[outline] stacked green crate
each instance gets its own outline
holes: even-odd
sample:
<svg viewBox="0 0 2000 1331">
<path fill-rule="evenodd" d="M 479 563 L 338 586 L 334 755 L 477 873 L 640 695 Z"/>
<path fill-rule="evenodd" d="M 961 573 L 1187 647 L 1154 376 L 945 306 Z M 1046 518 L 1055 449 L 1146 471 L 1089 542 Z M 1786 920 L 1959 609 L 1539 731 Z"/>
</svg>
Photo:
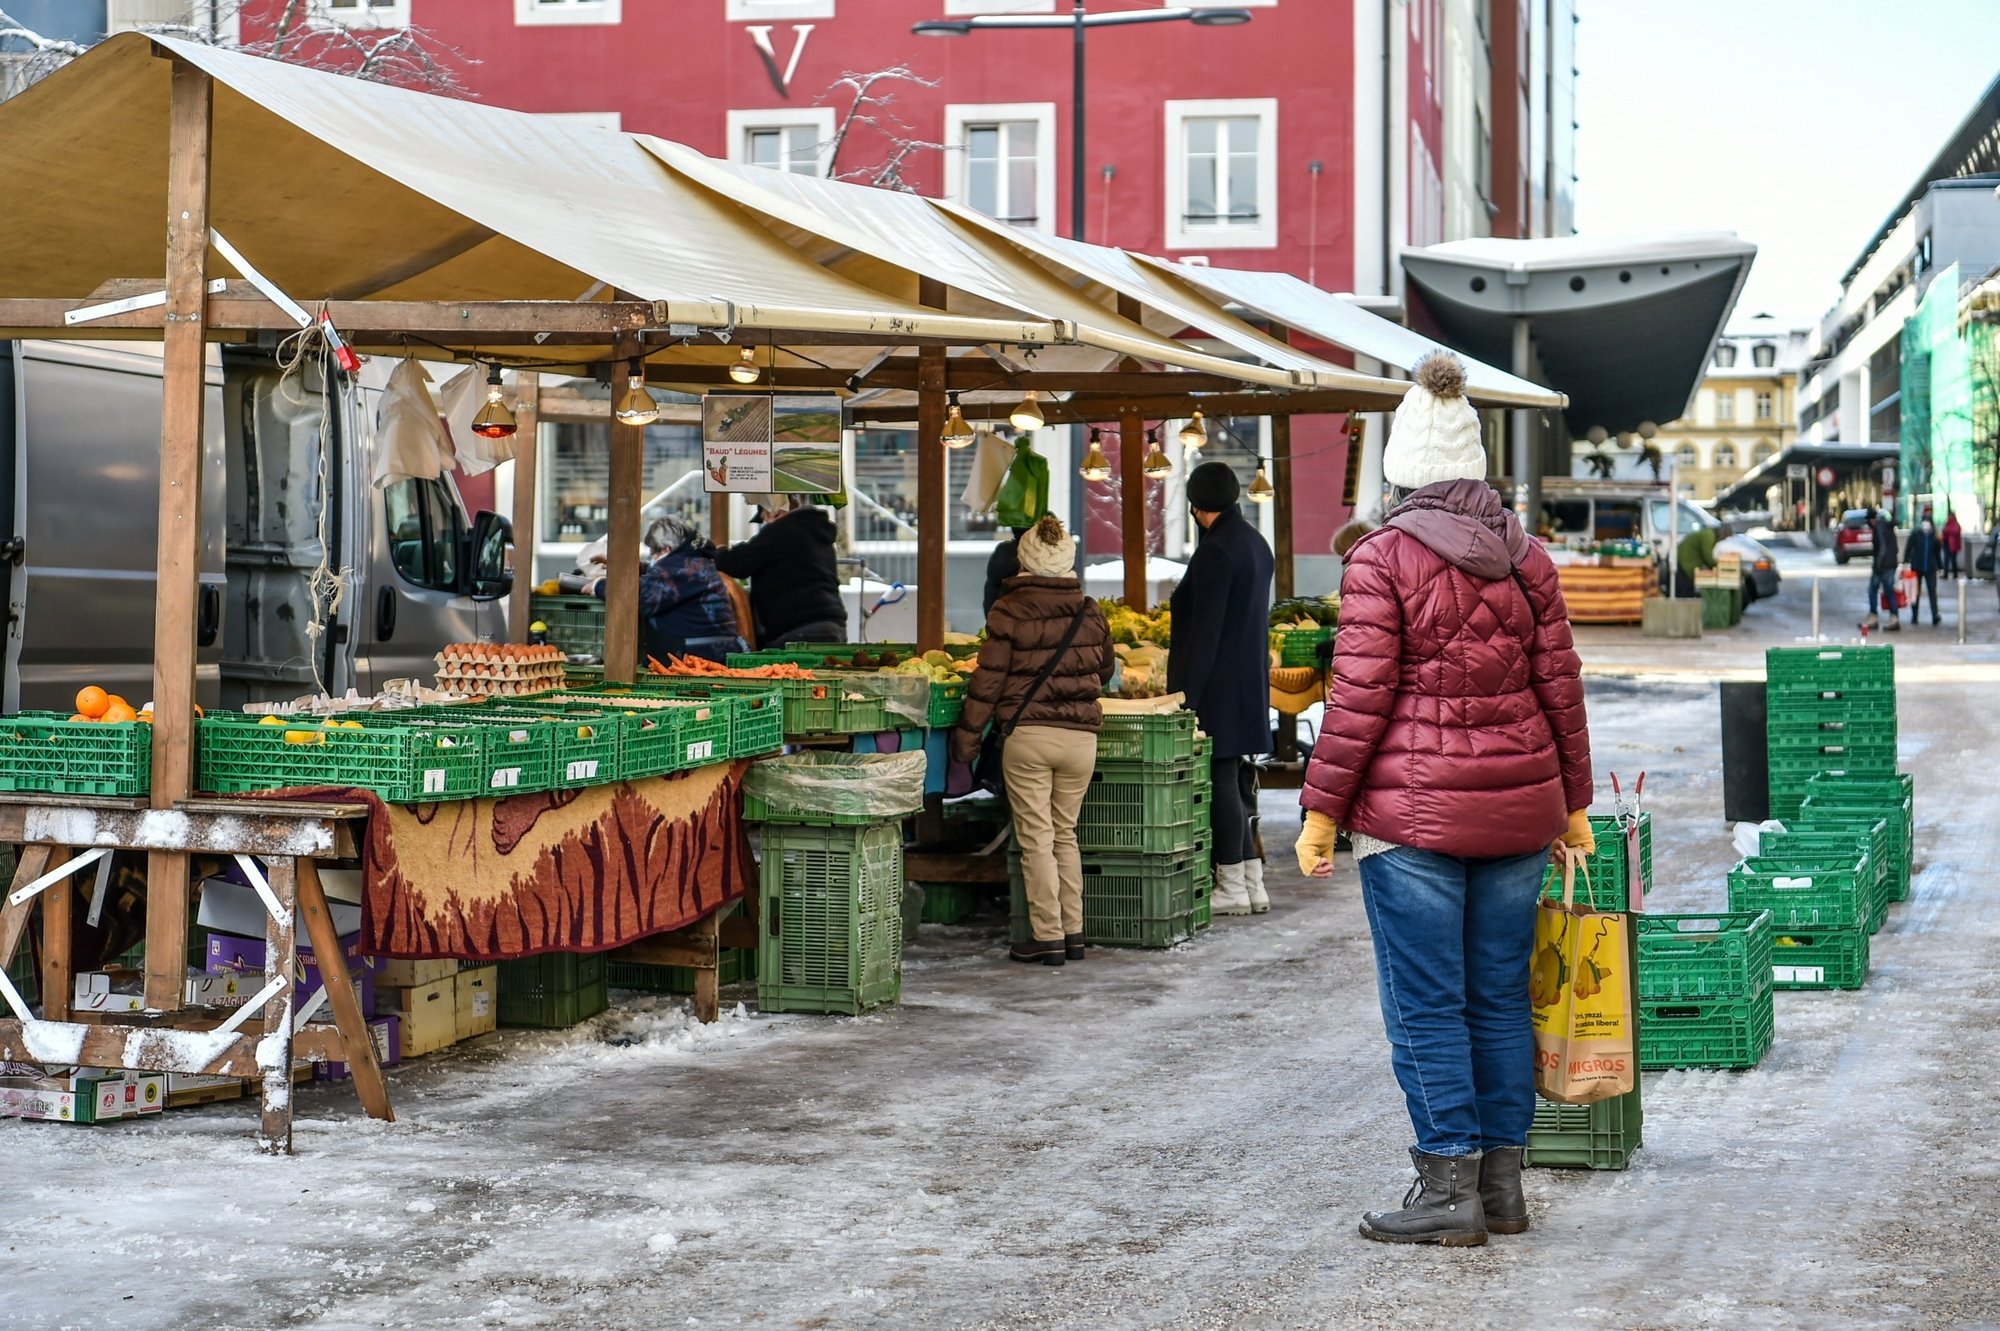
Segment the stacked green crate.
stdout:
<svg viewBox="0 0 2000 1331">
<path fill-rule="evenodd" d="M 531 620 L 546 624 L 547 640 L 568 655 L 602 659 L 604 648 L 605 603 L 596 597 L 577 595 L 535 595 L 530 598 Z"/>
<path fill-rule="evenodd" d="M 552 1028 L 567 1027 L 604 1012 L 608 1006 L 607 964 L 603 953 L 545 953 L 536 956 L 498 963 L 497 1023 L 502 1026 Z"/>
<path fill-rule="evenodd" d="M 1771 817 L 1783 820 L 1796 816 L 1809 783 L 1817 774 L 1837 772 L 1869 777 L 1889 777 L 1895 774 L 1897 737 L 1893 647 L 1774 648 L 1767 650 L 1767 747 Z"/>
<path fill-rule="evenodd" d="M 1914 838 L 1914 780 L 1910 774 L 1875 776 L 1844 772 L 1822 774 L 1811 779 L 1800 813 L 1803 820 L 1837 817 L 1875 816 L 1888 824 L 1892 870 L 1895 874 L 1893 900 L 1907 899 L 1912 881 Z"/>
<path fill-rule="evenodd" d="M 1083 859 L 1085 942 L 1105 946 L 1166 947 L 1183 940 L 1194 931 L 1197 901 L 1207 901 L 1196 885 L 1207 855 L 1197 850 L 1207 826 L 1211 792 L 1206 764 L 1197 758 L 1194 714 L 1184 712 L 1106 715 L 1098 740 L 1097 763 L 1076 827 Z M 1015 941 L 1029 939 L 1025 889 L 1017 855 L 1010 857 Z"/>
<path fill-rule="evenodd" d="M 1574 879 L 1575 900 L 1603 911 L 1627 911 L 1630 907 L 1630 851 L 1627 821 L 1615 815 L 1590 815 L 1590 823 L 1597 846 Z M 1636 815 L 1640 873 L 1645 884 L 1653 882 L 1653 843 L 1651 814 L 1643 811 Z M 1560 899 L 1563 892 L 1561 871 L 1553 862 L 1545 873 L 1544 896 Z"/>
<path fill-rule="evenodd" d="M 1839 861 L 1859 855 L 1866 858 L 1873 892 L 1865 928 L 1871 934 L 1878 932 L 1885 921 L 1891 895 L 1892 880 L 1887 845 L 1886 821 L 1878 819 L 1865 826 L 1857 823 L 1828 825 L 1796 819 L 1796 830 L 1762 833 L 1759 845 L 1759 855 L 1784 859 L 1831 857 Z"/>
<path fill-rule="evenodd" d="M 853 826 L 766 825 L 762 833 L 760 945 L 758 951 L 758 1000 L 761 1010 L 776 1012 L 859 1013 L 900 997 L 902 944 L 903 844 L 901 825 L 892 821 Z"/>
<path fill-rule="evenodd" d="M 1638 929 L 1639 1025 L 1642 1068 L 1738 1068 L 1754 1066 L 1769 1049 L 1774 1036 L 1773 927 L 1767 911 L 1734 914 L 1634 916 Z"/>
<path fill-rule="evenodd" d="M 1731 912 L 1768 911 L 1773 919 L 1773 982 L 1780 989 L 1858 988 L 1867 977 L 1869 924 L 1879 897 L 1873 868 L 1865 852 L 1856 848 L 1842 853 L 1763 855 L 1742 861 L 1729 872 L 1729 899 Z"/>
</svg>

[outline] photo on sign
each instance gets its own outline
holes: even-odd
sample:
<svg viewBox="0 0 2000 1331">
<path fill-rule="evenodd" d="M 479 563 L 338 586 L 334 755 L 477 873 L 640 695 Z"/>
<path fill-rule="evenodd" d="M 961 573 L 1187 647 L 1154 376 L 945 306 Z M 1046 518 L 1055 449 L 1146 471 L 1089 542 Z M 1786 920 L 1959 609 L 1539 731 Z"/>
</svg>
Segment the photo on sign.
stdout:
<svg viewBox="0 0 2000 1331">
<path fill-rule="evenodd" d="M 842 488 L 841 408 L 839 398 L 831 396 L 775 398 L 773 445 L 770 466 L 772 489 L 784 493 L 835 493 Z"/>
<path fill-rule="evenodd" d="M 712 394 L 703 398 L 702 419 L 704 490 L 711 493 L 765 493 L 773 488 L 770 468 L 773 421 L 773 398 L 767 394 L 752 395 Z"/>
</svg>

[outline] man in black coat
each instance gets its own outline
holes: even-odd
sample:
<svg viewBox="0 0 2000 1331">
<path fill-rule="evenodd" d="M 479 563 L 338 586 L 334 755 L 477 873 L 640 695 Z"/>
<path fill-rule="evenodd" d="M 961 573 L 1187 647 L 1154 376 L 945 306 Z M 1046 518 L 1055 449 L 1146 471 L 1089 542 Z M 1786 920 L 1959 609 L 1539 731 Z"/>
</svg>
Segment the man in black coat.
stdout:
<svg viewBox="0 0 2000 1331">
<path fill-rule="evenodd" d="M 1878 511 L 1871 509 L 1869 516 L 1872 540 L 1871 576 L 1869 582 L 1869 614 L 1864 625 L 1872 628 L 1879 624 L 1879 612 L 1886 606 L 1890 616 L 1885 631 L 1897 631 L 1900 627 L 1899 609 L 1896 604 L 1896 577 L 1899 551 L 1893 520 L 1887 510 Z"/>
<path fill-rule="evenodd" d="M 841 643 L 847 636 L 847 610 L 841 595 L 835 548 L 835 528 L 825 510 L 793 500 L 764 506 L 761 530 L 749 540 L 715 552 L 715 566 L 730 577 L 750 579 L 749 596 L 760 648 L 775 648 L 791 643 Z"/>
<path fill-rule="evenodd" d="M 1168 688 L 1185 694 L 1185 705 L 1196 712 L 1211 744 L 1215 881 L 1211 911 L 1222 914 L 1262 913 L 1270 908 L 1262 884 L 1262 860 L 1253 856 L 1254 770 L 1246 759 L 1270 751 L 1269 692 L 1269 616 L 1274 556 L 1259 531 L 1241 515 L 1238 479 L 1225 463 L 1211 461 L 1190 471 L 1186 486 L 1187 500 L 1202 531 L 1186 572 L 1172 596 Z"/>
<path fill-rule="evenodd" d="M 1011 537 L 999 541 L 990 555 L 986 570 L 982 601 L 982 617 L 989 615 L 993 605 L 1003 592 L 1005 580 L 1021 572 L 1017 542 L 1027 528 L 1011 528 Z"/>
</svg>

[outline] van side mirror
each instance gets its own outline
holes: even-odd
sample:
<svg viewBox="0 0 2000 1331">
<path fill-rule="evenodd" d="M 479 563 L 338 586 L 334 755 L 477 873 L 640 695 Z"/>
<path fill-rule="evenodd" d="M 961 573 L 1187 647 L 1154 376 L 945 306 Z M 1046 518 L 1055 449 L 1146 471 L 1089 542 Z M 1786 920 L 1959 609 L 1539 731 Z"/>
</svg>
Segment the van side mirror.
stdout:
<svg viewBox="0 0 2000 1331">
<path fill-rule="evenodd" d="M 511 522 L 504 516 L 490 511 L 480 513 L 475 520 L 471 537 L 471 557 L 469 561 L 467 594 L 477 600 L 492 600 L 508 594 L 513 584 L 512 562 L 514 549 Z"/>
</svg>

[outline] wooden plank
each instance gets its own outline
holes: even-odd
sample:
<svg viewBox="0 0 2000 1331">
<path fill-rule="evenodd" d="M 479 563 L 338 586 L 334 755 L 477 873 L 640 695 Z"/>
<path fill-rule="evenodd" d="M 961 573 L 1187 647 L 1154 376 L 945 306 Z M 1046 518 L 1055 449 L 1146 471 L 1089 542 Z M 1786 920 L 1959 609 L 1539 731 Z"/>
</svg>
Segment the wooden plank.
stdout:
<svg viewBox="0 0 2000 1331">
<path fill-rule="evenodd" d="M 1272 458 L 1274 549 L 1275 564 L 1274 589 L 1277 600 L 1295 596 L 1294 501 L 1291 458 L 1291 417 L 1277 416 L 1270 419 Z"/>
<path fill-rule="evenodd" d="M 206 298 L 213 87 L 205 72 L 176 60 L 172 73 L 162 385 L 163 393 L 155 611 L 151 804 L 161 810 L 189 794 L 192 782 L 197 606 L 199 595 L 202 473 L 206 387 Z M 164 1010 L 176 1009 L 183 1000 L 189 870 L 185 853 L 154 853 L 148 861 L 146 994 L 149 1005 Z"/>
<path fill-rule="evenodd" d="M 615 409 L 630 385 L 628 358 L 639 353 L 636 341 L 621 340 L 611 369 L 610 402 L 614 413 L 610 419 L 609 510 L 605 612 L 604 678 L 608 682 L 632 682 L 637 670 L 639 622 L 638 602 L 640 519 L 644 427 L 625 424 L 616 419 Z"/>
<path fill-rule="evenodd" d="M 303 920 L 326 989 L 335 1024 L 345 1043 L 346 1053 L 343 1061 L 348 1065 L 359 1100 L 370 1117 L 386 1121 L 395 1121 L 376 1051 L 334 926 L 314 861 L 307 857 L 294 860 L 299 917 Z"/>
<path fill-rule="evenodd" d="M 944 852 L 905 850 L 904 869 L 906 879 L 922 882 L 965 884 L 1006 884 L 1010 880 L 1004 855 L 980 855 L 961 852 Z"/>
<path fill-rule="evenodd" d="M 266 918 L 265 985 L 281 981 L 284 987 L 266 1003 L 260 1014 L 268 1053 L 274 1053 L 274 1066 L 263 1069 L 259 1148 L 267 1154 L 292 1154 L 292 1031 L 294 978 L 298 973 L 296 951 L 298 908 L 296 858 L 280 858 L 266 861 L 266 879 L 281 911 Z M 337 944 L 320 958 L 322 965 L 340 965 Z"/>
<path fill-rule="evenodd" d="M 73 998 L 73 926 L 76 874 L 57 882 L 40 894 L 42 910 L 42 1015 L 46 1020 L 65 1021 L 70 1017 Z M 56 847 L 50 857 L 49 868 L 58 868 L 73 858 L 68 848 Z M 78 871 L 80 875 L 93 876 L 102 863 Z"/>
<path fill-rule="evenodd" d="M 272 801 L 247 801 L 217 812 L 194 811 L 186 804 L 172 810 L 178 821 L 158 811 L 88 810 L 73 806 L 0 806 L 0 841 L 43 845 L 76 844 L 153 852 L 242 853 L 264 856 L 312 855 L 323 858 L 350 858 L 354 853 L 353 823 L 345 814 L 339 822 L 320 816 L 280 812 L 285 806 Z"/>
<path fill-rule="evenodd" d="M 945 628 L 945 579 L 948 524 L 946 457 L 940 441 L 947 412 L 948 363 L 942 347 L 919 348 L 916 446 L 918 457 L 917 639 L 920 650 L 940 649 Z M 946 302 L 946 286 L 934 278 L 919 278 L 919 302 L 940 309 Z"/>
<path fill-rule="evenodd" d="M 203 1028 L 153 1025 L 58 1023 L 37 1022 L 54 1043 L 67 1047 L 72 1039 L 77 1041 L 76 1065 L 245 1077 L 261 1076 L 255 1056 L 260 1034 L 238 1032 L 229 1038 L 205 1041 L 180 1038 L 214 1029 L 215 1022 Z M 345 1057 L 345 1043 L 335 1027 L 309 1025 L 293 1039 L 292 1055 L 320 1061 L 339 1060 Z M 38 1061 L 21 1021 L 0 1019 L 0 1061 Z"/>
<path fill-rule="evenodd" d="M 0 970 L 12 964 L 26 930 L 27 923 L 38 903 L 34 897 L 17 905 L 0 898 Z M 8 888 L 9 894 L 40 877 L 49 867 L 54 847 L 28 844 L 17 849 L 15 874 Z M 0 1003 L 0 1017 L 8 1016 L 4 1003 Z"/>
<path fill-rule="evenodd" d="M 509 621 L 511 641 L 525 643 L 532 618 L 530 599 L 536 582 L 535 564 L 540 405 L 540 374 L 526 370 L 517 375 L 517 435 L 512 477 L 513 492 L 511 517 L 514 545 L 514 579 L 510 594 Z"/>
<path fill-rule="evenodd" d="M 708 951 L 704 946 L 683 937 L 684 931 L 673 931 L 636 941 L 606 953 L 607 959 L 612 962 L 699 968 L 708 957 Z"/>
<path fill-rule="evenodd" d="M 1128 605 L 1143 614 L 1148 608 L 1146 572 L 1149 552 L 1146 482 L 1143 472 L 1145 418 L 1135 413 L 1123 413 L 1120 418 L 1121 547 L 1124 566 L 1123 597 Z"/>
</svg>

